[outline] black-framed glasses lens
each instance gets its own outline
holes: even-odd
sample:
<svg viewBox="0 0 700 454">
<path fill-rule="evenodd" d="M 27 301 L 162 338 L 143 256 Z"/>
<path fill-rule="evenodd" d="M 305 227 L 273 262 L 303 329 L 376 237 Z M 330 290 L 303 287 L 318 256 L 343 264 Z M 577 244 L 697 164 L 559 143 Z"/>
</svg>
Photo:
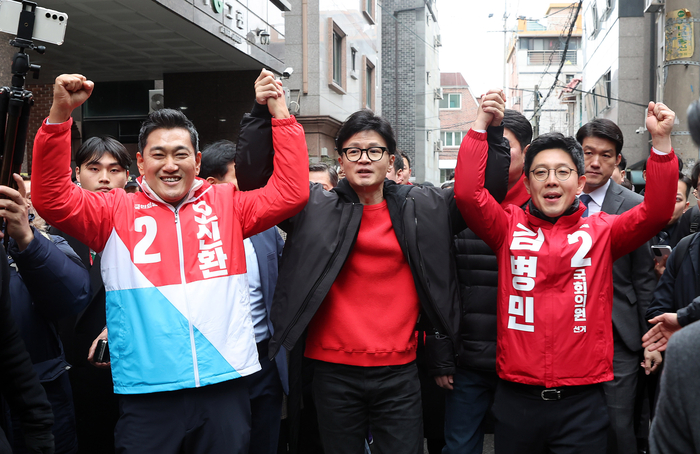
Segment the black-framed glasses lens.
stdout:
<svg viewBox="0 0 700 454">
<path fill-rule="evenodd" d="M 369 160 L 374 161 L 379 161 L 382 157 L 387 148 L 381 147 L 373 147 L 368 149 L 354 148 L 345 148 L 342 150 L 345 154 L 347 159 L 352 162 L 355 162 L 360 160 L 363 153 L 366 153 Z"/>
</svg>

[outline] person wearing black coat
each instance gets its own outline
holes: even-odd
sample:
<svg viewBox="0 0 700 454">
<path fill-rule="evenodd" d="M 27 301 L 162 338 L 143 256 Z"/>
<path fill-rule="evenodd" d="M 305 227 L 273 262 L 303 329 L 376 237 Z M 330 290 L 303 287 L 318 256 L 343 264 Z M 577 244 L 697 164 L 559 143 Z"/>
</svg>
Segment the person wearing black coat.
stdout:
<svg viewBox="0 0 700 454">
<path fill-rule="evenodd" d="M 61 237 L 52 237 L 30 225 L 30 205 L 20 192 L 2 185 L 0 192 L 4 197 L 0 202 L 0 208 L 7 223 L 7 232 L 10 237 L 8 247 L 10 270 L 10 290 L 12 314 L 31 359 L 34 368 L 52 406 L 55 422 L 53 428 L 56 452 L 64 454 L 75 453 L 78 447 L 75 426 L 75 416 L 71 387 L 67 372 L 71 367 L 66 359 L 57 329 L 57 320 L 82 311 L 89 301 L 90 285 L 88 274 L 77 256 Z M 15 412 L 11 412 L 13 438 L 12 443 L 15 454 L 28 452 L 20 418 Z M 16 175 L 16 182 L 24 190 L 24 182 Z"/>
<path fill-rule="evenodd" d="M 700 235 L 696 233 L 685 237 L 678 244 L 666 261 L 666 268 L 654 290 L 653 299 L 646 313 L 646 317 L 652 325 L 663 324 L 667 333 L 662 333 L 661 326 L 655 326 L 644 336 L 645 347 L 657 341 L 660 352 L 665 349 L 665 345 L 672 333 L 700 319 L 700 256 Z M 655 333 L 660 333 L 657 337 L 653 338 Z"/>
<path fill-rule="evenodd" d="M 5 248 L 0 244 L 0 390 L 6 404 L 20 422 L 24 436 L 24 443 L 29 453 L 39 453 L 50 454 L 54 452 L 54 441 L 51 429 L 54 421 L 51 405 L 41 384 L 12 316 L 9 287 L 10 283 L 10 273 Z M 0 424 L 0 452 L 5 453 L 12 452 L 6 432 L 10 428 L 5 424 Z"/>
<path fill-rule="evenodd" d="M 299 360 L 304 352 L 304 344 L 307 328 L 336 282 L 347 262 L 352 260 L 365 204 L 347 177 L 333 191 L 324 191 L 319 184 L 312 184 L 309 202 L 302 212 L 279 226 L 288 233 L 272 312 L 275 333 L 270 343 L 270 357 L 282 346 L 292 351 L 292 362 Z M 459 320 L 459 298 L 452 242 L 453 235 L 467 227 L 456 206 L 452 190 L 412 186 L 401 186 L 384 179 L 380 194 L 386 205 L 395 238 L 410 269 L 420 305 L 421 321 L 429 326 L 431 350 L 428 356 L 434 376 L 454 373 L 454 357 L 460 353 L 456 337 Z M 489 142 L 491 150 L 488 169 L 489 186 L 496 197 L 502 200 L 507 189 L 509 155 L 502 138 L 502 127 L 489 127 Z M 265 181 L 265 156 L 238 162 L 240 188 L 260 187 Z M 362 440 L 361 433 L 350 434 L 346 429 L 344 437 L 330 437 L 321 430 L 326 453 L 355 449 L 337 438 L 358 442 Z M 352 115 L 344 126 L 356 121 L 382 124 L 383 120 L 368 111 L 361 111 Z M 394 437 L 408 446 L 418 432 L 421 439 L 420 448 L 422 453 L 422 433 L 419 413 L 411 424 L 419 424 L 409 437 L 393 432 Z M 376 448 L 383 451 L 380 425 L 385 421 L 369 418 Z M 342 160 L 350 160 L 340 151 L 353 137 L 342 139 L 344 132 L 342 127 L 336 143 Z M 320 365 L 345 366 L 341 363 L 317 361 Z M 391 158 L 395 150 L 395 143 L 385 148 Z M 382 157 L 367 155 L 367 160 L 375 162 Z M 321 426 L 329 421 L 319 412 Z M 361 162 L 366 154 L 363 149 L 358 158 Z M 290 363 L 290 387 L 294 383 Z M 394 137 L 389 126 L 387 137 Z M 252 159 L 263 159 L 257 166 Z M 332 375 L 337 376 L 346 372 L 336 371 Z M 326 393 L 314 392 L 317 398 Z M 362 431 L 362 423 L 354 431 Z M 416 368 L 410 362 L 407 367 Z"/>
</svg>

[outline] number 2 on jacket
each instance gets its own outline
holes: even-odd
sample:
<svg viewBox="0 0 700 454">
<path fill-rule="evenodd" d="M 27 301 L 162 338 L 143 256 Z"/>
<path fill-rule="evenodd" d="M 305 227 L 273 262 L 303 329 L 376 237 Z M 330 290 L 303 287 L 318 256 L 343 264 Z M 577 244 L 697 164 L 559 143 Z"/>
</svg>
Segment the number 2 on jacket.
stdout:
<svg viewBox="0 0 700 454">
<path fill-rule="evenodd" d="M 134 249 L 134 264 L 146 264 L 157 263 L 161 261 L 161 253 L 148 253 L 146 252 L 154 241 L 157 233 L 157 224 L 155 218 L 148 216 L 139 217 L 134 219 L 134 230 L 141 233 L 145 228 L 145 235 L 143 239 L 137 243 Z"/>
<path fill-rule="evenodd" d="M 578 231 L 567 236 L 569 244 L 574 244 L 581 240 L 581 245 L 578 250 L 571 259 L 571 267 L 574 268 L 586 267 L 591 266 L 591 259 L 586 257 L 592 246 L 592 238 L 586 231 Z"/>
</svg>

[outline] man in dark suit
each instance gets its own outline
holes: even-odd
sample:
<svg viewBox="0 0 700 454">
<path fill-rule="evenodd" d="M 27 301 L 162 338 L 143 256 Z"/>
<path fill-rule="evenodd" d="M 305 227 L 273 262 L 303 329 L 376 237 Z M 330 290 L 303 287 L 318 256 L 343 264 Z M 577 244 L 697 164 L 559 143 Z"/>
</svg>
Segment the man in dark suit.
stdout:
<svg viewBox="0 0 700 454">
<path fill-rule="evenodd" d="M 635 433 L 635 403 L 639 384 L 638 376 L 644 352 L 641 345 L 641 337 L 646 331 L 645 313 L 650 303 L 655 285 L 654 262 L 650 247 L 646 244 L 616 261 L 613 266 L 613 308 L 612 313 L 614 344 L 614 380 L 604 384 L 610 419 L 608 453 L 637 454 L 637 437 Z M 611 178 L 614 168 L 620 162 L 623 143 L 623 134 L 614 122 L 606 119 L 596 119 L 580 127 L 576 137 L 584 151 L 586 182 L 581 200 L 588 208 L 584 216 L 602 211 L 609 214 L 620 214 L 643 202 L 643 197 L 615 183 Z"/>
<path fill-rule="evenodd" d="M 276 454 L 281 423 L 282 393 L 288 394 L 288 376 L 286 351 L 282 348 L 273 361 L 268 359 L 268 343 L 274 331 L 270 315 L 278 273 L 278 265 L 284 245 L 283 241 L 277 229 L 274 227 L 244 240 L 251 309 L 261 370 L 245 378 L 249 388 L 252 420 L 249 454 Z M 211 145 L 202 151 L 201 169 L 199 176 L 212 184 L 237 184 L 234 161 L 237 153 L 236 147 L 231 141 L 222 140 Z"/>
</svg>

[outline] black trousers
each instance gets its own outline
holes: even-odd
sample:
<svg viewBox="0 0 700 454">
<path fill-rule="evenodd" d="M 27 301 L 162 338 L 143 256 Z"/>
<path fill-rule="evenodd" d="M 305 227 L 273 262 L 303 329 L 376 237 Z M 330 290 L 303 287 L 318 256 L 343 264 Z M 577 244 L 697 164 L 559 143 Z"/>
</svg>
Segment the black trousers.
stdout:
<svg viewBox="0 0 700 454">
<path fill-rule="evenodd" d="M 315 366 L 313 385 L 313 394 L 318 416 L 320 434 L 325 454 L 362 454 L 369 427 L 373 438 L 372 453 L 377 454 L 423 454 L 423 431 L 420 386 L 417 369 L 415 362 L 398 366 L 364 367 L 328 363 L 319 361 Z"/>
<path fill-rule="evenodd" d="M 582 387 L 570 387 L 560 400 L 544 401 L 540 394 L 541 387 L 518 384 L 500 380 L 496 390 L 493 408 L 496 421 L 495 426 L 495 450 L 497 454 L 549 454 L 605 454 L 607 443 L 608 413 L 602 385 L 590 385 Z"/>
<path fill-rule="evenodd" d="M 197 388 L 147 394 L 120 395 L 120 418 L 115 429 L 116 452 L 122 454 L 220 454 L 248 454 L 251 418 L 248 388 L 243 379 L 236 379 L 221 383 Z"/>
</svg>

